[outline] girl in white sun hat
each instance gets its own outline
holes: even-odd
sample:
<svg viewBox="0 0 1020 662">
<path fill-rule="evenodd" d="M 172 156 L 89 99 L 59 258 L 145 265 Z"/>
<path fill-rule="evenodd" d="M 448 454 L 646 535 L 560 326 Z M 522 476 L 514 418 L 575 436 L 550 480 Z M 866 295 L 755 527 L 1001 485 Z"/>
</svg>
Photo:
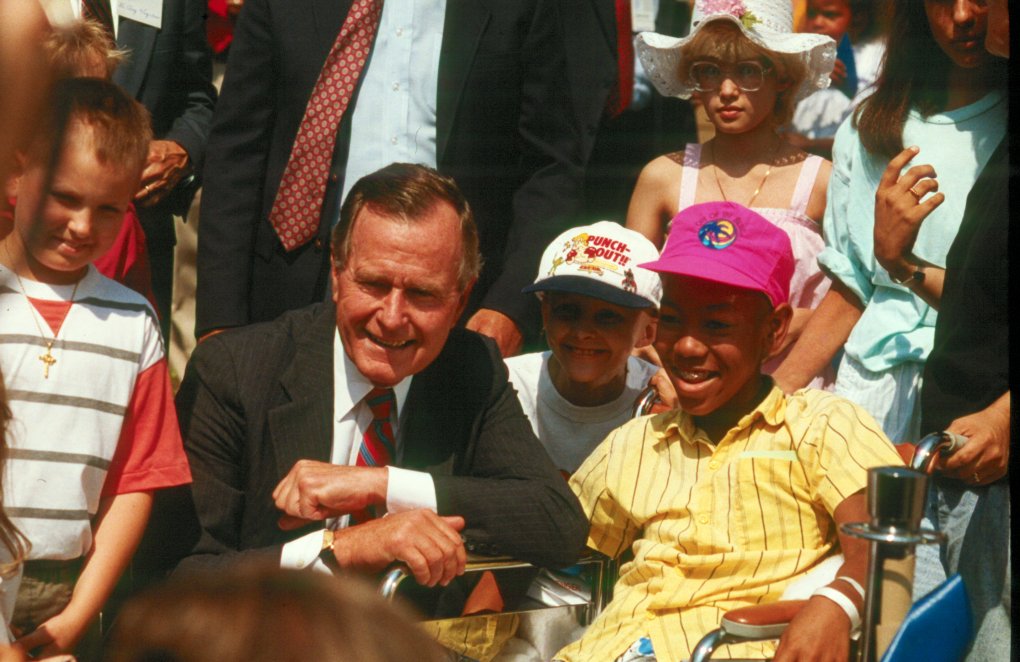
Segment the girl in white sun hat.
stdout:
<svg viewBox="0 0 1020 662">
<path fill-rule="evenodd" d="M 669 221 L 678 211 L 699 202 L 728 201 L 746 205 L 785 231 L 790 236 L 796 262 L 789 298 L 796 311 L 787 340 L 792 343 L 828 289 L 829 282 L 816 263 L 816 256 L 824 247 L 821 230 L 831 163 L 786 143 L 776 130 L 790 119 L 796 102 L 817 90 L 827 87 L 836 56 L 836 43 L 827 36 L 794 32 L 791 0 L 695 0 L 690 35 L 680 39 L 646 31 L 637 37 L 636 52 L 656 89 L 663 95 L 697 99 L 715 128 L 715 136 L 704 144 L 688 144 L 685 150 L 658 157 L 642 170 L 631 198 L 626 224 L 662 247 Z M 831 385 L 833 370 L 827 367 L 810 385 L 818 387 Z M 785 355 L 785 351 L 763 367 L 770 373 Z"/>
</svg>

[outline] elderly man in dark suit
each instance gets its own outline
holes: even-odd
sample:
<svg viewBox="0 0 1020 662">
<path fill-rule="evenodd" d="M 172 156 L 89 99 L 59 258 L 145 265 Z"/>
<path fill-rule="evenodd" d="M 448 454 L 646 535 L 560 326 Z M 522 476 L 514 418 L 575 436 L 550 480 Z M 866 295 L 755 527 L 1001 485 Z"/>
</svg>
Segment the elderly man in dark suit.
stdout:
<svg viewBox="0 0 1020 662">
<path fill-rule="evenodd" d="M 524 335 L 538 331 L 537 301 L 520 290 L 532 281 L 542 250 L 565 226 L 580 204 L 581 165 L 566 79 L 558 0 L 443 0 L 383 3 L 368 63 L 350 76 L 358 81 L 339 126 L 320 133 L 329 167 L 324 193 L 303 208 L 310 209 L 314 233 L 294 247 L 282 243 L 271 217 L 290 159 L 305 167 L 310 162 L 294 148 L 310 100 L 331 53 L 346 56 L 336 45 L 344 21 L 366 3 L 359 0 L 312 0 L 297 11 L 292 0 L 246 0 L 237 24 L 219 106 L 214 119 L 201 213 L 202 231 L 199 238 L 196 334 L 202 336 L 217 329 L 273 319 L 284 311 L 323 299 L 328 286 L 328 236 L 345 191 L 362 175 L 395 160 L 425 164 L 455 178 L 475 212 L 485 265 L 466 308 L 467 326 L 495 338 L 504 354 L 516 353 Z"/>
<path fill-rule="evenodd" d="M 276 320 L 218 334 L 198 344 L 176 400 L 193 477 L 192 493 L 201 535 L 181 569 L 231 563 L 245 557 L 259 557 L 299 568 L 311 565 L 375 572 L 398 560 L 407 564 L 421 585 L 447 584 L 463 569 L 466 551 L 506 554 L 556 568 L 573 562 L 583 547 L 588 526 L 575 499 L 530 430 L 493 341 L 455 326 L 468 300 L 479 270 L 478 239 L 469 207 L 452 180 L 422 166 L 395 164 L 362 178 L 351 191 L 333 235 L 333 300 L 284 314 Z"/>
</svg>

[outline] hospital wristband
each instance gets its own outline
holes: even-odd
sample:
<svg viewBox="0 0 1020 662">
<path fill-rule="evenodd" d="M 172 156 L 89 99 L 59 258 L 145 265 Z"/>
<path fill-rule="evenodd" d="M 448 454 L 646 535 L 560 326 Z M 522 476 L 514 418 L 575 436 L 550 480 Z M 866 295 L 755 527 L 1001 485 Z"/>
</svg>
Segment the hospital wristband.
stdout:
<svg viewBox="0 0 1020 662">
<path fill-rule="evenodd" d="M 843 610 L 851 621 L 851 632 L 855 632 L 860 628 L 861 620 L 858 609 L 851 599 L 840 591 L 830 586 L 822 586 L 814 591 L 812 595 L 825 597 L 833 602 Z"/>
<path fill-rule="evenodd" d="M 864 589 L 861 584 L 851 577 L 843 575 L 845 576 L 837 576 L 836 579 L 841 580 L 845 582 L 854 588 L 862 599 L 866 598 Z"/>
</svg>

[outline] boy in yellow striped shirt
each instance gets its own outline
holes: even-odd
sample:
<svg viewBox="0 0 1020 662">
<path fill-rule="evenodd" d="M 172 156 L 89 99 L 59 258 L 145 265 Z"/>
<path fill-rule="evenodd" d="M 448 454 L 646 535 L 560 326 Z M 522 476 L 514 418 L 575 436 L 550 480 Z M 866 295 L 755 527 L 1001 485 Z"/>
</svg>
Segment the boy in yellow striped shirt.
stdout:
<svg viewBox="0 0 1020 662">
<path fill-rule="evenodd" d="M 729 646 L 718 657 L 833 660 L 846 661 L 850 634 L 859 622 L 866 565 L 866 544 L 839 534 L 839 523 L 868 520 L 864 491 L 869 467 L 902 464 L 897 452 L 870 416 L 851 402 L 812 388 L 785 395 L 759 370 L 763 361 L 781 349 L 793 313 L 787 299 L 794 260 L 787 234 L 742 205 L 724 202 L 693 205 L 677 215 L 660 259 L 639 266 L 661 273 L 664 292 L 655 346 L 680 400 L 680 409 L 632 421 L 611 433 L 570 479 L 591 522 L 588 546 L 615 558 L 631 549 L 635 558 L 622 566 L 613 601 L 580 640 L 559 652 L 555 659 L 593 661 L 680 660 L 731 609 L 777 600 L 793 579 L 840 551 L 846 556 L 835 580 L 812 597 L 776 646 L 769 642 Z"/>
</svg>

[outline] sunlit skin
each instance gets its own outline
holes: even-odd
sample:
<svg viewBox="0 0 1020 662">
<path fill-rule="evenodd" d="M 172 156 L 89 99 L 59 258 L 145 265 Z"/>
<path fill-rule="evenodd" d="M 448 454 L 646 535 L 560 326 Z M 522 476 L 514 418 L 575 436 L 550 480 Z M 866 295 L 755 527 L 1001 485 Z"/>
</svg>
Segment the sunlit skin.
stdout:
<svg viewBox="0 0 1020 662">
<path fill-rule="evenodd" d="M 933 38 L 957 68 L 973 69 L 986 63 L 990 57 L 984 46 L 987 23 L 988 8 L 984 2 L 976 2 L 972 0 L 926 0 L 925 8 Z"/>
<path fill-rule="evenodd" d="M 778 94 L 787 88 L 789 84 L 777 82 L 774 71 L 768 71 L 765 75 L 761 88 L 751 92 L 743 90 L 728 76 L 724 78 L 718 89 L 710 92 L 695 92 L 717 132 L 725 134 L 741 134 L 749 132 L 760 127 L 771 131 L 772 128 L 768 121 L 772 114 Z M 731 70 L 737 63 L 720 61 L 710 58 L 704 58 L 705 61 L 718 63 L 724 70 Z M 768 65 L 763 59 L 760 64 Z"/>
<path fill-rule="evenodd" d="M 767 298 L 762 293 L 686 276 L 662 274 L 664 293 L 654 345 L 675 388 L 681 408 L 693 416 L 695 423 L 716 442 L 745 415 L 751 411 L 767 393 L 769 380 L 760 373 L 760 365 L 783 341 L 793 312 L 788 304 L 781 304 L 773 310 Z"/>
<path fill-rule="evenodd" d="M 987 21 L 988 25 L 986 37 L 986 49 L 992 54 L 999 57 L 1009 58 L 1009 16 L 1007 0 L 988 0 L 988 14 Z"/>
<path fill-rule="evenodd" d="M 70 123 L 60 162 L 52 173 L 52 181 L 47 188 L 47 169 L 43 158 L 31 155 L 19 159 L 20 169 L 6 183 L 6 194 L 16 199 L 14 230 L 4 239 L 4 249 L 0 257 L 22 277 L 57 285 L 75 283 L 83 277 L 89 263 L 106 252 L 116 239 L 140 177 L 140 169 L 126 169 L 120 164 L 105 163 L 97 159 L 92 129 L 78 121 Z"/>
<path fill-rule="evenodd" d="M 828 36 L 838 43 L 850 28 L 852 21 L 852 15 L 848 0 L 809 0 L 806 9 L 806 15 L 805 28 L 807 32 Z"/>
<path fill-rule="evenodd" d="M 619 306 L 589 296 L 558 292 L 544 292 L 541 308 L 546 339 L 553 354 L 549 362 L 550 377 L 559 394 L 573 404 L 581 406 L 595 406 L 613 401 L 623 392 L 626 382 L 627 361 L 634 347 L 644 347 L 652 342 L 655 332 L 655 319 L 647 310 Z"/>
<path fill-rule="evenodd" d="M 354 222 L 349 259 L 343 269 L 332 269 L 333 298 L 337 305 L 337 327 L 346 353 L 362 374 L 377 386 L 392 386 L 425 368 L 437 357 L 466 305 L 471 286 L 461 289 L 458 285 L 461 245 L 458 215 L 450 204 L 441 201 L 419 220 L 406 222 L 379 214 L 369 206 L 362 208 Z"/>
</svg>

